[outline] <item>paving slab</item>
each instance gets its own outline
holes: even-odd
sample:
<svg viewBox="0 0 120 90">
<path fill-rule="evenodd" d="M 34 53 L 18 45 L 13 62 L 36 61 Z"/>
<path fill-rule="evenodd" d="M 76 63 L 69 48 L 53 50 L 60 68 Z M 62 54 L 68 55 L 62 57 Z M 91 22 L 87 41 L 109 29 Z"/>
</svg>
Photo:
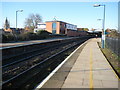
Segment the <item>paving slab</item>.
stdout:
<svg viewBox="0 0 120 90">
<path fill-rule="evenodd" d="M 71 70 L 71 71 L 68 75 L 62 87 L 63 88 L 76 88 L 74 87 L 79 88 L 118 88 L 119 81 L 115 74 L 113 70 L 110 66 L 105 57 L 101 51 L 97 43 L 100 40 L 93 38 L 95 39 L 91 39 L 86 45 L 80 54 Z"/>
</svg>

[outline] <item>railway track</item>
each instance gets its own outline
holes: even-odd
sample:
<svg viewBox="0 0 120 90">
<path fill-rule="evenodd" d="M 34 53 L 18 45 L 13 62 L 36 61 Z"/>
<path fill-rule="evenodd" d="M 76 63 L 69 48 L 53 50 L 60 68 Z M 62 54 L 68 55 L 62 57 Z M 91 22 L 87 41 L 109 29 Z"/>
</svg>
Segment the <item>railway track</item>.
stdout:
<svg viewBox="0 0 120 90">
<path fill-rule="evenodd" d="M 53 42 L 55 44 L 47 46 L 39 45 L 42 47 L 36 48 L 34 49 L 36 50 L 31 50 L 27 51 L 23 50 L 23 53 L 18 54 L 10 56 L 6 57 L 8 56 L 3 56 L 2 59 L 3 63 L 2 61 L 3 66 L 1 67 L 6 67 L 20 62 L 35 56 L 41 54 L 42 54 L 43 51 L 48 49 L 48 50 L 54 47 L 61 46 L 59 45 L 64 45 L 73 41 L 69 41 L 61 43 L 62 42 L 58 41 L 59 43 L 59 44 L 56 42 L 57 43 Z M 25 51 L 25 52 L 24 53 L 24 51 Z"/>
<path fill-rule="evenodd" d="M 39 83 L 42 80 L 53 70 L 56 66 L 64 60 L 66 56 L 66 52 L 72 51 L 76 47 L 88 39 L 89 38 L 85 38 L 85 39 L 79 41 L 79 40 L 69 42 L 68 44 L 68 42 L 61 44 L 56 45 L 56 48 L 54 45 L 49 49 L 45 50 L 45 48 L 43 52 L 38 51 L 41 53 L 36 53 L 32 56 L 26 58 L 20 61 L 20 60 L 17 61 L 4 66 L 3 67 L 3 84 L 2 82 L 3 89 L 8 88 L 16 88 L 29 89 L 34 88 L 36 84 L 34 86 L 33 82 Z M 39 81 L 38 79 L 39 77 Z M 19 84 L 18 82 L 19 80 Z"/>
<path fill-rule="evenodd" d="M 68 46 L 70 46 L 70 44 L 67 45 L 61 46 L 59 46 L 59 45 L 52 49 L 47 50 L 42 52 L 43 53 L 38 53 L 37 55 L 38 55 L 40 56 L 36 58 L 36 57 L 32 59 L 31 58 L 29 59 L 24 59 L 21 61 L 16 62 L 14 63 L 13 61 L 14 65 L 8 67 L 8 66 L 3 68 L 3 80 L 9 79 L 10 78 L 25 70 L 33 66 L 46 58 L 49 57 L 54 54 L 60 51 Z M 36 56 L 36 53 L 35 55 L 32 56 Z M 31 55 L 30 57 L 32 57 Z"/>
</svg>

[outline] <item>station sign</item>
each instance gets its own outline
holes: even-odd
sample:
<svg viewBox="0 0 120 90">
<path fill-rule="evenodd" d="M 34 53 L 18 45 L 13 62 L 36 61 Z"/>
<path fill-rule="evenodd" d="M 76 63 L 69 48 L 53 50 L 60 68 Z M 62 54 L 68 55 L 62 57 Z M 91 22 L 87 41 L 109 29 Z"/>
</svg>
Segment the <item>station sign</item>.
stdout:
<svg viewBox="0 0 120 90">
<path fill-rule="evenodd" d="M 66 24 L 66 28 L 69 29 L 73 30 L 77 30 L 77 25 L 70 24 Z"/>
</svg>

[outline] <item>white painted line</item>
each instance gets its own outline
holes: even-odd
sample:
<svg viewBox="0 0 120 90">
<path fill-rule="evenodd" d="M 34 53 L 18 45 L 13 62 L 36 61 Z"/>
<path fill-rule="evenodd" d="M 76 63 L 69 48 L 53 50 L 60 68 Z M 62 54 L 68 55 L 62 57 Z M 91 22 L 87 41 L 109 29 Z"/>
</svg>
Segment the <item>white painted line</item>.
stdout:
<svg viewBox="0 0 120 90">
<path fill-rule="evenodd" d="M 41 88 L 50 78 L 54 75 L 57 70 L 58 72 L 59 67 L 60 69 L 61 67 L 73 54 L 82 46 L 90 40 L 90 39 L 86 41 L 82 44 L 75 50 L 63 61 L 60 65 L 56 68 L 43 80 L 35 89 L 36 90 L 38 90 L 38 88 Z"/>
</svg>

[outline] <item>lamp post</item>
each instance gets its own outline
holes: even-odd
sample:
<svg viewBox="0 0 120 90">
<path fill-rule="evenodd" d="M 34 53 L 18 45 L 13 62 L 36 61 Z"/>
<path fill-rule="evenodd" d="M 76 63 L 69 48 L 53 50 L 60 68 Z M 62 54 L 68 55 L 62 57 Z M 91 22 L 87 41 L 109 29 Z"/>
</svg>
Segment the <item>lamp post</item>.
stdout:
<svg viewBox="0 0 120 90">
<path fill-rule="evenodd" d="M 102 39 L 102 48 L 105 48 L 105 5 L 97 4 L 92 5 L 95 7 L 98 7 L 103 6 L 104 7 L 103 20 L 103 26 Z"/>
<path fill-rule="evenodd" d="M 102 28 L 101 29 L 103 33 L 103 19 L 97 19 L 98 21 L 102 21 Z M 101 42 L 102 42 L 102 38 L 101 37 Z M 102 43 L 101 44 L 102 47 Z"/>
<path fill-rule="evenodd" d="M 103 29 L 103 19 L 97 19 L 98 21 L 102 21 L 102 31 Z"/>
<path fill-rule="evenodd" d="M 17 14 L 18 12 L 22 12 L 24 10 L 17 10 L 16 13 L 16 31 L 17 29 Z"/>
<path fill-rule="evenodd" d="M 96 19 L 100 21 L 101 20 L 103 19 Z"/>
</svg>

